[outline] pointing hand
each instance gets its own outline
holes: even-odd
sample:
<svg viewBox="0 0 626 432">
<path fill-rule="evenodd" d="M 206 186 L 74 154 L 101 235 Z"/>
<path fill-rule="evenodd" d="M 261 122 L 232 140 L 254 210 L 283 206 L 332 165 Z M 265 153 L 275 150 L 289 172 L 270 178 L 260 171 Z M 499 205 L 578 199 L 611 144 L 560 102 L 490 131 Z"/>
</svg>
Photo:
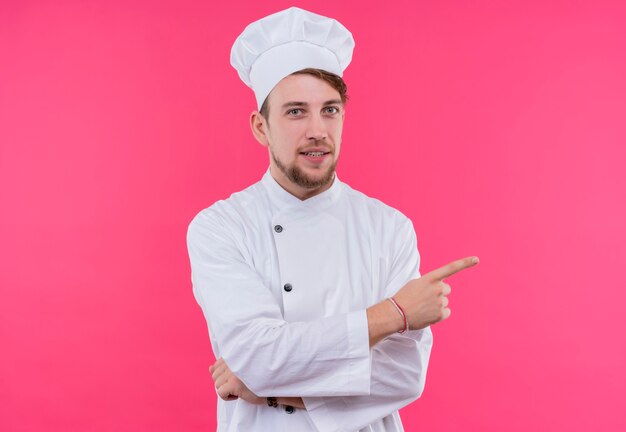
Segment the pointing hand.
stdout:
<svg viewBox="0 0 626 432">
<path fill-rule="evenodd" d="M 442 280 L 462 270 L 476 265 L 479 261 L 477 257 L 468 257 L 450 263 L 409 282 L 397 292 L 394 298 L 403 309 L 408 321 L 409 329 L 414 330 L 421 329 L 448 318 L 451 312 L 448 306 L 448 297 L 452 288 Z"/>
</svg>

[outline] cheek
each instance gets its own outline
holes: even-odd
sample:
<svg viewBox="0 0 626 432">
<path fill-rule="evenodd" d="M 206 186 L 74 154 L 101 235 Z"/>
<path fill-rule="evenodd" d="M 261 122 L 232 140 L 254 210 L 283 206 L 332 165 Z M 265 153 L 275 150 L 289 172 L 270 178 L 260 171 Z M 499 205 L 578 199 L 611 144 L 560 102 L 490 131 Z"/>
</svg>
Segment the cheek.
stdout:
<svg viewBox="0 0 626 432">
<path fill-rule="evenodd" d="M 332 135 L 336 145 L 339 146 L 339 145 L 341 141 L 343 127 L 343 123 L 338 123 L 340 124 L 334 124 L 332 130 Z"/>
<path fill-rule="evenodd" d="M 297 149 L 305 140 L 305 133 L 302 127 L 298 125 L 294 124 L 295 125 L 290 125 L 281 129 L 280 133 L 276 135 L 277 140 L 280 144 L 282 151 L 293 151 Z"/>
<path fill-rule="evenodd" d="M 292 143 L 288 136 L 284 134 L 274 134 L 271 141 L 270 146 L 273 153 L 280 157 L 285 162 L 293 158 L 294 149 L 296 148 Z"/>
</svg>

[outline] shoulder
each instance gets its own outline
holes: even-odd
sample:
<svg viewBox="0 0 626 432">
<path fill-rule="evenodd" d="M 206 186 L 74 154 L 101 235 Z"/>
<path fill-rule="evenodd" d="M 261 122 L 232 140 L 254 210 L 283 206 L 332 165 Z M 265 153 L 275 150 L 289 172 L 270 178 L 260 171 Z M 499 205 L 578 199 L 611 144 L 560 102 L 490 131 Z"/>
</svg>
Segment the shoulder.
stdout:
<svg viewBox="0 0 626 432">
<path fill-rule="evenodd" d="M 347 203 L 360 215 L 367 218 L 369 223 L 381 231 L 392 232 L 402 232 L 413 231 L 413 225 L 410 219 L 400 211 L 386 204 L 380 200 L 369 196 L 352 188 L 348 185 L 344 183 L 344 191 Z"/>
<path fill-rule="evenodd" d="M 188 240 L 198 237 L 228 237 L 250 225 L 251 221 L 258 217 L 258 216 L 267 205 L 267 199 L 265 189 L 258 182 L 241 191 L 232 194 L 229 198 L 218 201 L 206 208 L 200 211 L 189 223 L 187 236 Z"/>
</svg>

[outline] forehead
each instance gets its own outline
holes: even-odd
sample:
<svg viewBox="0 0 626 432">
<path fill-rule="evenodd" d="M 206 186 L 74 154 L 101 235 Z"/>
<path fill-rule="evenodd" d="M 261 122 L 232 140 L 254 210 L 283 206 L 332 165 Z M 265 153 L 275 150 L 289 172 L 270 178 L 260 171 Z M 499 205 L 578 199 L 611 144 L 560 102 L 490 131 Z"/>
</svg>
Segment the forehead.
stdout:
<svg viewBox="0 0 626 432">
<path fill-rule="evenodd" d="M 282 79 L 272 90 L 268 98 L 273 106 L 291 102 L 304 102 L 312 105 L 317 104 L 324 104 L 327 100 L 340 99 L 340 95 L 338 91 L 332 87 L 329 83 L 317 77 L 307 74 L 299 74 L 295 75 L 290 75 Z"/>
</svg>

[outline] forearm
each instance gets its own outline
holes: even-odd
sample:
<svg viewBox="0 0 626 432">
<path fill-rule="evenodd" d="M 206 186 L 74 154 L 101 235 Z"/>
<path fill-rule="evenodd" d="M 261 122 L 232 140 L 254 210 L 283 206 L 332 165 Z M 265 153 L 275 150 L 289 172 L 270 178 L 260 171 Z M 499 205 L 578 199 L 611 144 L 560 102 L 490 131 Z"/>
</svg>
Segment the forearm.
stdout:
<svg viewBox="0 0 626 432">
<path fill-rule="evenodd" d="M 226 346 L 232 351 L 224 350 L 222 355 L 234 373 L 256 394 L 263 397 L 283 395 L 283 397 L 324 396 L 369 394 L 370 369 L 361 367 L 347 368 L 341 364 L 362 363 L 364 359 L 369 365 L 369 358 L 361 354 L 360 362 L 350 353 L 354 350 L 348 349 L 343 356 L 335 359 L 329 356 L 337 356 L 339 351 L 334 344 L 341 345 L 345 340 L 337 341 L 333 344 L 328 344 L 340 331 L 341 319 L 326 332 L 315 322 L 286 324 L 270 330 L 250 329 L 239 337 L 245 340 L 234 341 Z M 403 328 L 404 324 L 402 317 L 389 301 L 385 300 L 365 310 L 370 349 L 385 338 Z M 258 347 L 253 354 L 250 350 L 248 340 L 254 340 Z M 303 406 L 302 401 L 292 401 L 293 406 Z M 355 376 L 346 380 L 346 373 L 354 373 Z M 321 367 L 317 374 L 313 373 L 317 366 Z M 273 353 L 265 353 L 274 346 Z M 283 345 L 286 349 L 279 349 L 277 345 Z M 266 357 L 269 361 L 258 361 Z M 284 405 L 291 405 L 285 401 Z M 307 343 L 301 343 L 308 339 Z"/>
<path fill-rule="evenodd" d="M 387 300 L 384 300 L 366 309 L 367 314 L 369 338 L 369 344 L 370 348 L 374 347 L 380 341 L 404 328 L 404 321 L 402 317 L 395 308 L 391 302 Z"/>
<path fill-rule="evenodd" d="M 370 361 L 368 343 L 368 329 L 366 313 L 362 310 L 344 315 L 321 318 L 310 322 L 282 323 L 273 325 L 269 322 L 258 321 L 240 329 L 224 326 L 225 331 L 220 333 L 222 341 L 218 344 L 220 352 L 215 354 L 224 358 L 233 372 L 256 394 L 263 397 L 297 397 L 313 395 L 320 396 L 329 396 L 355 394 L 369 394 Z"/>
<path fill-rule="evenodd" d="M 276 398 L 278 405 L 292 406 L 293 408 L 306 409 L 303 401 L 301 397 L 280 397 Z"/>
<path fill-rule="evenodd" d="M 417 331 L 410 331 L 405 336 L 398 335 L 387 339 L 372 349 L 372 362 L 371 391 L 369 395 L 322 397 L 275 397 L 275 405 L 290 406 L 294 408 L 308 410 L 311 418 L 321 430 L 331 430 L 358 429 L 362 426 L 389 415 L 412 402 L 420 396 L 424 388 L 427 368 L 432 346 L 432 334 L 429 328 Z"/>
</svg>

